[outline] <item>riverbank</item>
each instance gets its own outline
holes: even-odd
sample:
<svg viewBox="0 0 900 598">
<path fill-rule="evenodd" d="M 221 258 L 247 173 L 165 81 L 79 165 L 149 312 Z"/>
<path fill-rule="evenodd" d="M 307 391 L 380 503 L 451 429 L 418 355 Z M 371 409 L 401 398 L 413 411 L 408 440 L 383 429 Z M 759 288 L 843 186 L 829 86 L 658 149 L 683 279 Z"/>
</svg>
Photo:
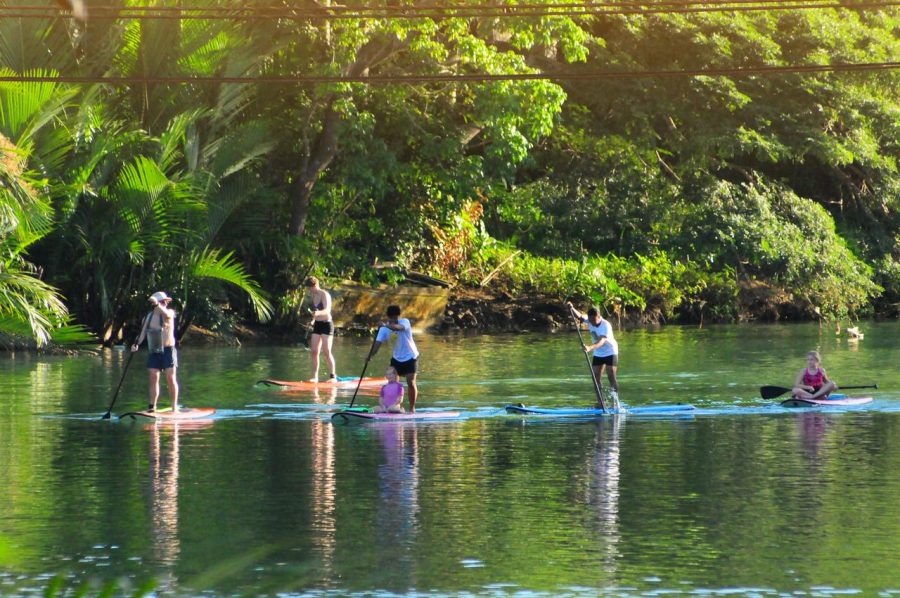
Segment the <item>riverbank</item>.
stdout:
<svg viewBox="0 0 900 598">
<path fill-rule="evenodd" d="M 458 287 L 451 290 L 442 313 L 429 318 L 430 325 L 423 332 L 439 334 L 458 332 L 485 333 L 550 332 L 562 329 L 571 324 L 571 318 L 562 301 L 554 297 L 529 294 L 511 295 L 502 291 L 492 292 L 482 289 Z M 197 346 L 288 345 L 303 343 L 307 332 L 303 324 L 262 324 L 245 322 L 228 331 L 212 331 L 199 326 L 191 326 L 180 340 L 183 344 Z M 790 298 L 784 294 L 776 294 L 758 287 L 743 289 L 740 302 L 741 321 L 811 321 L 803 316 L 799 310 L 790 309 Z M 669 323 L 688 324 L 702 327 L 705 323 L 701 314 L 685 314 L 675 322 L 668 322 L 658 310 L 649 309 L 645 311 L 604 311 L 603 316 L 613 322 L 617 329 L 661 325 Z M 30 339 L 5 337 L 5 342 L 0 342 L 0 351 L 21 351 L 60 354 L 78 353 L 86 350 L 55 347 L 38 348 Z M 348 319 L 346 325 L 337 327 L 337 336 L 368 336 L 379 320 L 376 314 Z M 581 310 L 587 309 L 587 303 L 576 302 Z M 367 310 L 376 309 L 370 305 L 365 305 Z M 355 304 L 351 311 L 359 308 Z"/>
<path fill-rule="evenodd" d="M 442 315 L 426 331 L 430 333 L 443 334 L 456 332 L 499 333 L 532 332 L 550 332 L 562 329 L 571 324 L 571 318 L 563 302 L 553 297 L 542 297 L 531 295 L 512 296 L 503 292 L 494 293 L 479 289 L 457 288 L 452 291 Z M 188 344 L 211 345 L 251 345 L 270 344 L 293 345 L 303 342 L 307 330 L 301 326 L 242 324 L 229 333 L 219 333 L 192 326 L 181 341 Z M 764 293 L 758 289 L 751 289 L 745 295 L 742 304 L 743 321 L 773 322 L 778 321 L 811 321 L 801 317 L 798 311 L 787 308 L 788 300 L 787 296 Z M 670 323 L 657 311 L 611 312 L 607 310 L 602 316 L 612 321 L 617 329 L 664 325 Z M 368 336 L 378 319 L 374 316 L 369 316 L 370 326 L 361 322 L 361 318 L 337 329 L 337 336 Z M 705 323 L 702 318 L 689 315 L 672 323 L 692 325 L 702 327 Z M 586 303 L 577 305 L 582 311 L 588 307 Z"/>
</svg>

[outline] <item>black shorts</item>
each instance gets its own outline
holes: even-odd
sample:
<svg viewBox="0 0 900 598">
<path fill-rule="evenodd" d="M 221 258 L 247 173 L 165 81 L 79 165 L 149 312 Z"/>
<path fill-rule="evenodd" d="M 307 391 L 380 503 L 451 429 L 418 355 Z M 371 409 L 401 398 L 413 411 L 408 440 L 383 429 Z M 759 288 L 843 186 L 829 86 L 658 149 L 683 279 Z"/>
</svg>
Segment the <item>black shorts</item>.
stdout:
<svg viewBox="0 0 900 598">
<path fill-rule="evenodd" d="M 417 359 L 413 359 L 406 361 L 400 362 L 393 358 L 391 358 L 390 365 L 395 368 L 398 374 L 403 376 L 417 373 Z"/>
<path fill-rule="evenodd" d="M 150 369 L 164 370 L 177 367 L 177 352 L 175 347 L 165 347 L 163 351 L 158 353 L 152 352 L 149 353 L 147 363 L 147 368 Z"/>
<path fill-rule="evenodd" d="M 594 366 L 603 365 L 614 366 L 618 366 L 618 355 L 601 356 L 593 356 L 592 365 Z"/>
<path fill-rule="evenodd" d="M 327 335 L 334 335 L 334 325 L 333 321 L 315 321 L 313 325 L 312 334 Z"/>
</svg>

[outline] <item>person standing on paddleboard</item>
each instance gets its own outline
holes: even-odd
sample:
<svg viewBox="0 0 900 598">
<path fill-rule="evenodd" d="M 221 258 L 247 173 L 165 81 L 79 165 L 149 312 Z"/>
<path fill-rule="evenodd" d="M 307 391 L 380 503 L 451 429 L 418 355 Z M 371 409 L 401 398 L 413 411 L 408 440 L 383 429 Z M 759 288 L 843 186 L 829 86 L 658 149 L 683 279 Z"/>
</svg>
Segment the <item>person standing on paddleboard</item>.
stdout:
<svg viewBox="0 0 900 598">
<path fill-rule="evenodd" d="M 159 394 L 160 373 L 165 372 L 168 391 L 172 402 L 172 411 L 178 411 L 178 401 L 179 389 L 176 377 L 177 369 L 177 351 L 175 345 L 175 325 L 176 311 L 167 307 L 172 299 L 160 290 L 149 297 L 149 301 L 153 308 L 144 319 L 140 335 L 130 350 L 137 352 L 145 337 L 148 343 L 149 401 L 148 411 L 155 411 Z"/>
<path fill-rule="evenodd" d="M 329 382 L 336 382 L 336 365 L 332 350 L 335 329 L 331 314 L 332 304 L 332 298 L 330 294 L 319 286 L 317 277 L 309 276 L 305 282 L 312 306 L 308 311 L 313 319 L 310 343 L 312 376 L 309 381 L 317 383 L 321 349 L 325 348 L 325 357 L 329 373 Z"/>
<path fill-rule="evenodd" d="M 601 376 L 606 368 L 610 388 L 610 396 L 615 406 L 619 403 L 617 379 L 616 375 L 618 363 L 618 345 L 613 333 L 612 326 L 609 321 L 604 319 L 596 308 L 592 307 L 585 314 L 576 309 L 571 302 L 566 302 L 567 306 L 578 320 L 587 323 L 591 335 L 592 343 L 584 348 L 585 354 L 593 351 L 592 366 L 597 383 L 600 384 Z"/>
<path fill-rule="evenodd" d="M 834 382 L 829 379 L 824 369 L 820 367 L 821 357 L 817 351 L 809 351 L 806 356 L 807 364 L 798 374 L 792 392 L 793 396 L 800 399 L 825 399 L 830 393 L 835 391 L 838 387 Z"/>
<path fill-rule="evenodd" d="M 396 305 L 392 305 L 387 308 L 387 320 L 381 324 L 371 351 L 367 358 L 367 362 L 377 353 L 381 345 L 390 339 L 392 335 L 396 336 L 390 365 L 395 368 L 398 374 L 406 377 L 409 399 L 409 412 L 415 412 L 415 405 L 417 397 L 417 388 L 416 383 L 418 350 L 413 339 L 410 321 L 406 318 L 401 318 L 401 308 Z"/>
</svg>

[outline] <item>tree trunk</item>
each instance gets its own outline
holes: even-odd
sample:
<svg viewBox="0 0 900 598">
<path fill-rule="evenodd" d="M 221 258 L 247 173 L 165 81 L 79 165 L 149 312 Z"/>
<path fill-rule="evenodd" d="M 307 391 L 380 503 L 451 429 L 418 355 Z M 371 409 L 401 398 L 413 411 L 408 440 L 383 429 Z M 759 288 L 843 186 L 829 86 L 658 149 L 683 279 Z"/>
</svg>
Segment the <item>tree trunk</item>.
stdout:
<svg viewBox="0 0 900 598">
<path fill-rule="evenodd" d="M 341 121 L 342 117 L 333 107 L 341 97 L 335 94 L 327 99 L 322 129 L 294 182 L 291 190 L 292 200 L 292 212 L 289 233 L 296 236 L 303 236 L 312 192 L 319 177 L 330 165 L 338 153 Z M 410 43 L 412 36 L 405 42 L 394 36 L 371 41 L 361 48 L 354 63 L 344 70 L 346 76 L 358 76 L 365 75 L 369 69 L 404 48 Z"/>
</svg>

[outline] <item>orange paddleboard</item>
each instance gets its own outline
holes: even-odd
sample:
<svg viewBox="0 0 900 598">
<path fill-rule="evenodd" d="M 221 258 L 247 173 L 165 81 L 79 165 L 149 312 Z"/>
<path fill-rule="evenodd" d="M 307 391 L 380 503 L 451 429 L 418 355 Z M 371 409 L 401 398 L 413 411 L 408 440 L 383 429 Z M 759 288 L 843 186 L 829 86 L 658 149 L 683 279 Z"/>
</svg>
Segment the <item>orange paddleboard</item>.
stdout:
<svg viewBox="0 0 900 598">
<path fill-rule="evenodd" d="M 335 381 L 322 380 L 318 382 L 304 381 L 288 381 L 268 379 L 264 380 L 260 380 L 257 384 L 264 384 L 268 386 L 275 386 L 282 387 L 288 390 L 321 390 L 331 388 L 348 389 L 355 389 L 358 385 L 363 388 L 368 387 L 378 387 L 387 383 L 387 378 L 378 378 L 364 377 L 360 383 L 360 378 L 339 378 Z"/>
</svg>

